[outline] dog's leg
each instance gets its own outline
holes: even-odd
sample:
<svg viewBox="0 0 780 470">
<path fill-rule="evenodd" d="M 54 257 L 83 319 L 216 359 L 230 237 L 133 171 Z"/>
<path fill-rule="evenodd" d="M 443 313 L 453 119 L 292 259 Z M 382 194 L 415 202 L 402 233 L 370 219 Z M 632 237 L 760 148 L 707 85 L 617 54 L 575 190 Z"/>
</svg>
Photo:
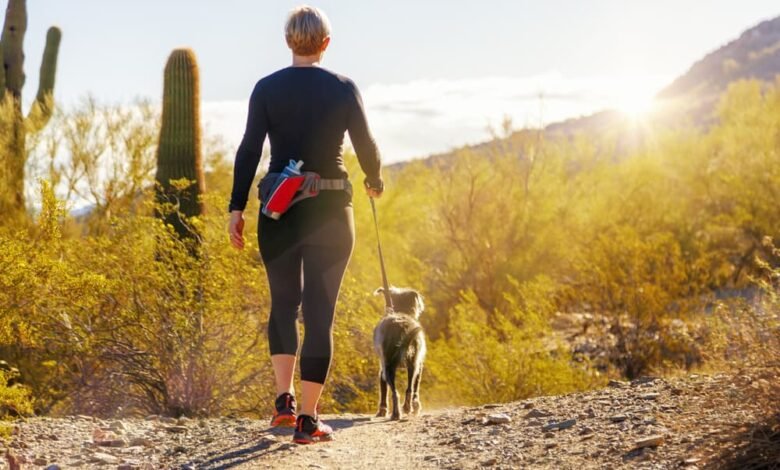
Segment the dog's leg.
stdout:
<svg viewBox="0 0 780 470">
<path fill-rule="evenodd" d="M 421 403 L 419 397 L 419 389 L 422 371 L 423 371 L 423 363 L 417 364 L 416 372 L 414 376 L 413 395 L 413 411 L 415 415 L 419 415 L 421 411 Z"/>
<path fill-rule="evenodd" d="M 403 412 L 406 414 L 410 414 L 412 409 L 412 398 L 413 386 L 415 375 L 415 371 L 414 362 L 410 360 L 407 360 L 407 386 L 403 408 Z"/>
<path fill-rule="evenodd" d="M 375 417 L 386 417 L 388 409 L 387 396 L 387 382 L 385 379 L 384 372 L 381 370 L 379 376 L 380 380 L 380 398 L 379 409 Z"/>
<path fill-rule="evenodd" d="M 391 418 L 393 420 L 399 420 L 401 416 L 400 410 L 399 399 L 399 395 L 396 386 L 396 370 L 392 368 L 388 368 L 386 371 L 386 378 L 392 394 L 392 402 L 393 406 Z"/>
</svg>

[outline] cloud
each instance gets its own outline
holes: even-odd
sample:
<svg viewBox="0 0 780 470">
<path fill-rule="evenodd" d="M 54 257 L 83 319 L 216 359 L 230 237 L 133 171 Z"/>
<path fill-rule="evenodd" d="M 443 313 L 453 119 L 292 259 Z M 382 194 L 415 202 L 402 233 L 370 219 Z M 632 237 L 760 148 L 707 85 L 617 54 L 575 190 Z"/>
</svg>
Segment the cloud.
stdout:
<svg viewBox="0 0 780 470">
<path fill-rule="evenodd" d="M 488 126 L 499 127 L 504 116 L 510 116 L 516 127 L 536 126 L 592 113 L 607 108 L 620 108 L 622 102 L 642 97 L 652 97 L 670 78 L 663 76 L 631 75 L 608 77 L 567 77 L 555 72 L 531 77 L 485 77 L 451 80 L 417 80 L 409 82 L 389 84 L 377 83 L 363 88 L 362 93 L 372 131 L 387 162 L 399 161 L 445 151 L 467 144 L 480 142 L 489 138 Z M 232 145 L 237 146 L 243 134 L 247 106 L 246 101 L 223 101 L 203 103 L 203 117 L 207 132 L 220 134 Z"/>
</svg>

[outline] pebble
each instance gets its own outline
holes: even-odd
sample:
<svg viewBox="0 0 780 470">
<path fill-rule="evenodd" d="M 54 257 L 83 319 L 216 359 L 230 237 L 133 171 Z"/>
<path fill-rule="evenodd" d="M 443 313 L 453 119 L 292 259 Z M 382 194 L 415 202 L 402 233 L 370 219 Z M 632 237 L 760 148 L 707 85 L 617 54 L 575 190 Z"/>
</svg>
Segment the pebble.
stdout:
<svg viewBox="0 0 780 470">
<path fill-rule="evenodd" d="M 576 419 L 571 419 L 563 421 L 551 423 L 543 426 L 542 431 L 546 432 L 556 430 L 564 430 L 570 428 L 576 424 Z"/>
<path fill-rule="evenodd" d="M 110 464 L 119 464 L 119 459 L 112 455 L 100 452 L 97 452 L 92 455 L 92 461 L 96 463 Z"/>
<path fill-rule="evenodd" d="M 187 431 L 189 429 L 185 426 L 178 425 L 175 425 L 171 426 L 167 426 L 165 429 L 170 432 L 177 433 L 182 433 Z"/>
<path fill-rule="evenodd" d="M 537 418 L 548 417 L 552 415 L 551 413 L 541 410 L 537 409 L 533 409 L 525 415 L 525 418 Z"/>
<path fill-rule="evenodd" d="M 642 449 L 648 447 L 656 447 L 664 443 L 664 435 L 653 435 L 636 441 L 634 447 L 636 449 Z"/>
<path fill-rule="evenodd" d="M 627 420 L 627 416 L 625 415 L 612 415 L 614 416 L 610 416 L 609 420 L 615 423 L 619 423 Z"/>
<path fill-rule="evenodd" d="M 511 422 L 511 417 L 506 414 L 502 413 L 494 413 L 496 414 L 491 414 L 487 416 L 487 424 L 495 425 L 496 424 L 506 424 Z"/>
</svg>

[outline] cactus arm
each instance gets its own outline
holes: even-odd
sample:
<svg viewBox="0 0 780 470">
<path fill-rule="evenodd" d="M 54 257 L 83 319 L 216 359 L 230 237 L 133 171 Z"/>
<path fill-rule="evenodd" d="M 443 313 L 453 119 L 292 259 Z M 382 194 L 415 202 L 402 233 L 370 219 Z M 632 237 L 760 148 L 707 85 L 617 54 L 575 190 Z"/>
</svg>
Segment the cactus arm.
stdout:
<svg viewBox="0 0 780 470">
<path fill-rule="evenodd" d="M 52 115 L 54 106 L 53 99 L 53 95 L 59 49 L 61 38 L 61 32 L 59 28 L 55 27 L 51 27 L 47 32 L 46 43 L 41 63 L 40 72 L 39 85 L 35 101 L 33 103 L 27 118 L 27 125 L 29 130 L 33 132 L 39 131 L 48 122 Z"/>
<path fill-rule="evenodd" d="M 6 10 L 5 21 L 0 41 L 3 45 L 3 64 L 6 70 L 5 77 L 5 85 L 6 91 L 10 92 L 15 99 L 20 100 L 25 79 L 25 75 L 23 69 L 24 59 L 23 42 L 27 27 L 27 19 L 26 4 L 25 0 L 9 0 L 8 5 Z"/>
<path fill-rule="evenodd" d="M 6 86 L 5 72 L 4 59 L 4 46 L 2 41 L 0 39 L 0 100 L 3 100 L 5 96 Z"/>
</svg>

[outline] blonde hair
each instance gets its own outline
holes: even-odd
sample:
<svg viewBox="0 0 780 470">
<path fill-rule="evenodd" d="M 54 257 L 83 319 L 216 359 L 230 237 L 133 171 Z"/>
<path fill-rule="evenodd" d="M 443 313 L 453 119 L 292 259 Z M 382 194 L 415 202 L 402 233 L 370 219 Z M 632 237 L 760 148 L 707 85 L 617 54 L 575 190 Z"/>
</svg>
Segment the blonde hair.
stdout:
<svg viewBox="0 0 780 470">
<path fill-rule="evenodd" d="M 289 13 L 285 28 L 285 34 L 286 42 L 294 54 L 304 56 L 315 55 L 321 51 L 323 41 L 330 35 L 331 30 L 330 23 L 326 15 L 320 9 L 306 5 L 302 5 L 295 8 Z"/>
</svg>

